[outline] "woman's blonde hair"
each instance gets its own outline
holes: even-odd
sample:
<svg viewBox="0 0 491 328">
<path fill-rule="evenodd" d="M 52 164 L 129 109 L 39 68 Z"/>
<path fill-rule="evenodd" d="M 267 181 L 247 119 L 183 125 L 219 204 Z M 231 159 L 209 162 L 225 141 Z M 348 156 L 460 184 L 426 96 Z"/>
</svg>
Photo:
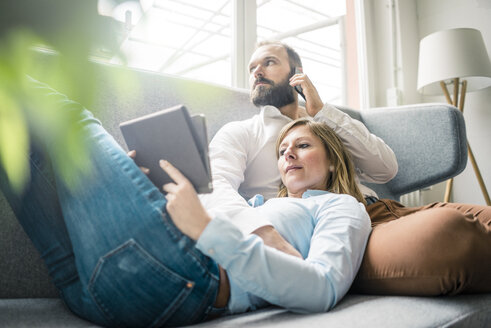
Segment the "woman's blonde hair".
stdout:
<svg viewBox="0 0 491 328">
<path fill-rule="evenodd" d="M 361 203 L 366 204 L 365 200 L 355 181 L 355 173 L 354 166 L 349 153 L 339 138 L 332 129 L 328 127 L 325 123 L 317 122 L 307 118 L 300 118 L 289 123 L 281 130 L 276 143 L 276 150 L 277 158 L 279 158 L 279 146 L 289 131 L 296 127 L 304 125 L 308 127 L 311 133 L 319 138 L 324 145 L 328 159 L 331 163 L 332 168 L 328 168 L 330 174 L 325 189 L 327 191 L 339 194 L 348 194 L 354 197 Z M 278 193 L 278 197 L 284 197 L 288 196 L 288 191 L 282 181 Z"/>
</svg>

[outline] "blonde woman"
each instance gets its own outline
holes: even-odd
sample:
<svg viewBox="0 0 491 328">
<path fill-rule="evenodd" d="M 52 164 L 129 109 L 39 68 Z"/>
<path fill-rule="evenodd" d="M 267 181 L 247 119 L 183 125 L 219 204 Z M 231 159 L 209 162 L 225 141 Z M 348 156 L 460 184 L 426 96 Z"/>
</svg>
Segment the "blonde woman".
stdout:
<svg viewBox="0 0 491 328">
<path fill-rule="evenodd" d="M 164 186 L 167 196 L 167 210 L 178 228 L 192 239 L 197 240 L 197 248 L 212 258 L 226 270 L 230 280 L 231 293 L 227 306 L 229 314 L 255 309 L 271 303 L 297 312 L 311 312 L 326 311 L 333 307 L 347 292 L 357 271 L 364 247 L 370 230 L 363 204 L 364 199 L 354 180 L 354 167 L 345 148 L 339 139 L 326 124 L 307 119 L 299 119 L 285 126 L 278 137 L 276 149 L 282 182 L 278 198 L 271 199 L 263 204 L 261 197 L 256 196 L 253 202 L 257 207 L 239 214 L 245 216 L 263 216 L 268 218 L 274 227 L 300 254 L 301 259 L 266 246 L 256 235 L 245 235 L 226 217 L 217 216 L 212 219 L 200 204 L 190 182 L 168 163 L 163 163 L 162 167 L 176 182 Z"/>
</svg>

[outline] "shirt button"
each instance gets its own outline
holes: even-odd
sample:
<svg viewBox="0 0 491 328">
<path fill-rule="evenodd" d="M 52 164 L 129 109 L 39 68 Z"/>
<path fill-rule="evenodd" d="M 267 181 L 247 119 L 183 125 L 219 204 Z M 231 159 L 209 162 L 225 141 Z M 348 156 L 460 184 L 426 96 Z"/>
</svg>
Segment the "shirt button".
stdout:
<svg viewBox="0 0 491 328">
<path fill-rule="evenodd" d="M 211 248 L 211 249 L 208 250 L 208 253 L 212 255 L 213 254 L 215 253 L 215 250 Z"/>
</svg>

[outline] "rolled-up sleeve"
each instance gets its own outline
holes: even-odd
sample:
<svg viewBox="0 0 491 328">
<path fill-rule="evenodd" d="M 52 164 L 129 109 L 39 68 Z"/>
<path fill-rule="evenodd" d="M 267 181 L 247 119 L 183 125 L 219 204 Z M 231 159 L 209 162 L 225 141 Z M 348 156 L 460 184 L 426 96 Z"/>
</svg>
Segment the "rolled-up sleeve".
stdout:
<svg viewBox="0 0 491 328">
<path fill-rule="evenodd" d="M 362 122 L 352 118 L 347 114 L 326 103 L 323 108 L 315 115 L 314 120 L 325 122 L 341 139 L 349 151 L 356 168 L 357 174 L 361 181 L 372 183 L 385 183 L 391 180 L 397 174 L 398 168 L 397 160 L 393 151 L 382 139 L 371 133 Z"/>
</svg>

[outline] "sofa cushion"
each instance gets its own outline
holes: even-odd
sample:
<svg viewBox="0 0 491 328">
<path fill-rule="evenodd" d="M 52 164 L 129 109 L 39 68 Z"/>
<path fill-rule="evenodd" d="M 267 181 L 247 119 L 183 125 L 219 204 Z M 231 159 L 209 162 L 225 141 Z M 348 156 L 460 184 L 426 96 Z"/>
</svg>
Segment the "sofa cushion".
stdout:
<svg viewBox="0 0 491 328">
<path fill-rule="evenodd" d="M 451 297 L 412 297 L 347 295 L 331 312 L 316 314 L 294 314 L 283 309 L 271 307 L 262 310 L 240 315 L 227 316 L 200 324 L 192 327 L 278 327 L 285 328 L 307 327 L 311 328 L 338 327 L 346 328 L 355 327 L 489 327 L 491 323 L 491 294 L 484 295 L 463 295 Z M 0 317 L 2 321 L 2 327 L 48 327 L 52 328 L 71 327 L 99 327 L 73 315 L 59 299 L 23 299 L 9 300 L 0 300 Z"/>
<path fill-rule="evenodd" d="M 311 328 L 338 327 L 342 328 L 361 327 L 491 327 L 491 294 L 485 295 L 463 295 L 451 297 L 414 297 L 347 295 L 331 312 L 316 314 L 295 314 L 279 308 L 270 308 L 246 314 L 225 317 L 193 326 L 202 328 L 209 327 L 275 327 L 288 328 L 307 327 Z"/>
<path fill-rule="evenodd" d="M 58 294 L 54 286 L 51 282 L 47 269 L 38 252 L 32 243 L 29 239 L 14 215 L 3 194 L 0 191 L 0 222 L 1 226 L 0 233 L 0 298 L 50 297 L 56 297 Z"/>
<path fill-rule="evenodd" d="M 87 321 L 83 320 L 71 313 L 60 299 L 51 298 L 39 299 L 32 298 L 28 299 L 0 299 L 0 326 L 5 328 L 24 327 L 51 328 L 74 327 L 100 327 Z"/>
</svg>

